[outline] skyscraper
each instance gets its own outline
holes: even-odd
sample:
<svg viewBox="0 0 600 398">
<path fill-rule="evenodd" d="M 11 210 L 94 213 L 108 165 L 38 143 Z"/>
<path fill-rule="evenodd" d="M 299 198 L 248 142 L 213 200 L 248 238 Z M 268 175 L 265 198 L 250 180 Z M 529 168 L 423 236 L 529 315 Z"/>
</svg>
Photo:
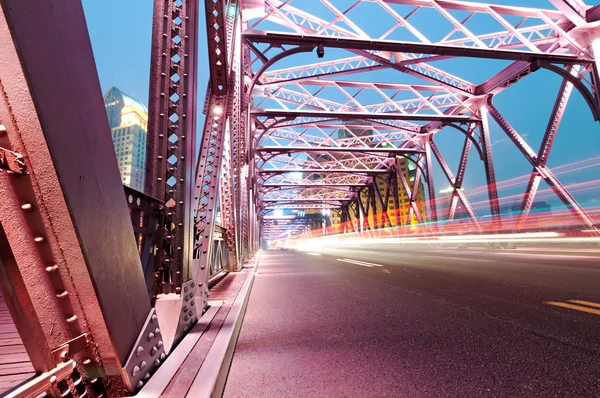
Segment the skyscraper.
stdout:
<svg viewBox="0 0 600 398">
<path fill-rule="evenodd" d="M 144 191 L 145 175 L 148 109 L 144 104 L 124 93 L 115 87 L 111 87 L 103 98 L 112 134 L 113 142 L 118 162 L 123 184 L 142 192 Z"/>
</svg>

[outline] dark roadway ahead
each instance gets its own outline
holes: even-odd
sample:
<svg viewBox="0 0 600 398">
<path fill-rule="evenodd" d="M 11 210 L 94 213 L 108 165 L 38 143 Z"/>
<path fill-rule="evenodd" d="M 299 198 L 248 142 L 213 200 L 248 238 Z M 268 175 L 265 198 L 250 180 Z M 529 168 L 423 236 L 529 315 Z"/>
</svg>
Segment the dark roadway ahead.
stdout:
<svg viewBox="0 0 600 398">
<path fill-rule="evenodd" d="M 316 253 L 287 250 L 263 252 L 225 390 L 226 397 L 600 397 L 600 256 L 592 249 L 571 253 L 548 251 L 413 250 L 369 248 L 321 249 Z"/>
</svg>

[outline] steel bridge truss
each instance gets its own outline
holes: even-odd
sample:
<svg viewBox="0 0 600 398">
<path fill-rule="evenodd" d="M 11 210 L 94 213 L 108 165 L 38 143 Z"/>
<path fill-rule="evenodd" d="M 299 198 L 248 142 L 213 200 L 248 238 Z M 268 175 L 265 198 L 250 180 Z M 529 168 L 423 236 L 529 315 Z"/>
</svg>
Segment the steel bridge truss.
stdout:
<svg viewBox="0 0 600 398">
<path fill-rule="evenodd" d="M 265 214 L 292 206 L 335 209 L 351 227 L 364 222 L 363 228 L 395 226 L 388 214 L 390 200 L 399 188 L 409 199 L 407 220 L 396 221 L 396 226 L 408 222 L 414 215 L 419 222 L 438 220 L 432 168 L 436 161 L 453 191 L 444 219 L 453 220 L 458 205 L 464 208 L 474 228 L 496 230 L 502 227 L 490 137 L 489 118 L 497 123 L 534 168 L 523 199 L 519 226 L 523 224 L 531 208 L 540 181 L 544 180 L 571 211 L 588 228 L 597 232 L 597 226 L 547 167 L 547 159 L 572 89 L 576 88 L 588 104 L 595 121 L 600 115 L 596 57 L 597 49 L 596 7 L 590 7 L 581 2 L 552 0 L 549 8 L 515 7 L 464 1 L 427 0 L 357 1 L 344 8 L 335 1 L 323 0 L 310 5 L 298 2 L 267 0 L 243 2 L 241 13 L 245 28 L 241 33 L 244 45 L 249 51 L 252 70 L 246 79 L 249 87 L 250 131 L 260 210 Z M 535 153 L 492 104 L 494 96 L 540 68 L 559 74 L 563 81 L 539 151 Z M 476 151 L 483 164 L 486 176 L 491 222 L 483 226 L 462 187 L 469 153 Z M 472 82 L 438 68 L 450 59 L 467 57 L 486 61 L 496 73 L 483 82 Z M 434 139 L 443 130 L 457 130 L 465 136 L 457 171 L 452 171 Z M 417 180 L 421 179 L 427 190 L 427 216 L 423 217 L 416 200 L 417 182 L 411 186 L 402 173 L 397 172 L 395 158 L 406 158 L 417 165 Z M 383 22 L 376 29 L 358 16 L 362 13 Z M 388 180 L 385 194 L 375 187 L 380 178 Z M 484 22 L 488 30 L 477 34 L 472 26 Z M 371 225 L 366 217 L 370 213 L 377 215 Z"/>
<path fill-rule="evenodd" d="M 580 0 L 551 0 L 547 9 L 517 7 L 458 0 L 357 0 L 347 9 L 335 1 L 205 0 L 204 9 L 194 0 L 154 0 L 146 194 L 122 188 L 80 0 L 41 0 L 34 3 L 15 0 L 0 0 L 0 93 L 0 253 L 2 290 L 36 371 L 62 375 L 58 384 L 39 376 L 37 390 L 55 396 L 123 396 L 138 391 L 205 309 L 212 258 L 226 258 L 232 272 L 259 248 L 261 241 L 307 232 L 311 217 L 279 215 L 279 210 L 329 212 L 339 217 L 347 233 L 438 220 L 433 170 L 436 161 L 453 192 L 445 218 L 452 220 L 460 203 L 476 229 L 502 228 L 490 133 L 490 119 L 497 124 L 533 168 L 522 201 L 521 225 L 526 219 L 542 180 L 591 232 L 599 233 L 596 224 L 548 167 L 548 158 L 569 99 L 574 89 L 585 99 L 595 120 L 600 120 L 600 99 L 598 65 L 600 7 L 589 7 Z M 536 151 L 496 108 L 493 97 L 541 68 L 563 79 L 540 147 Z M 470 152 L 477 152 L 485 172 L 491 223 L 483 224 L 463 187 Z M 199 155 L 195 157 L 197 122 L 198 20 L 205 17 L 210 77 L 203 105 L 204 125 L 199 131 Z M 477 68 L 485 61 L 497 73 L 477 83 L 443 70 L 456 58 L 469 58 Z M 444 131 L 457 131 L 464 141 L 457 169 L 452 170 L 435 138 Z M 406 198 L 399 213 L 400 196 Z"/>
</svg>

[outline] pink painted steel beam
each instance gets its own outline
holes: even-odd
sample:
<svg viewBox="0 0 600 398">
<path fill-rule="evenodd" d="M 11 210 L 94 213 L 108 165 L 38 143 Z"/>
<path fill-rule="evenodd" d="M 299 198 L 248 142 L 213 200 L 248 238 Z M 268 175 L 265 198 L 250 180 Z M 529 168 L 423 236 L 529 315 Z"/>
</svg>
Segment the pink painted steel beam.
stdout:
<svg viewBox="0 0 600 398">
<path fill-rule="evenodd" d="M 157 249 L 159 262 L 156 266 L 155 294 L 177 292 L 183 281 L 190 276 L 190 261 L 193 235 L 192 214 L 194 164 L 197 96 L 197 74 L 198 66 L 197 47 L 198 25 L 198 4 L 194 2 L 184 2 L 179 5 L 173 1 L 156 0 L 154 5 L 149 110 L 145 192 L 164 203 L 165 231 L 161 233 Z"/>
<path fill-rule="evenodd" d="M 518 133 L 502 116 L 499 112 L 492 104 L 490 99 L 488 102 L 489 113 L 524 156 L 555 193 L 573 214 L 577 216 L 586 227 L 600 235 L 600 234 L 594 222 L 588 214 L 561 183 L 547 166 L 542 166 L 537 164 L 537 156 L 529 146 Z"/>
<path fill-rule="evenodd" d="M 218 96 L 224 96 L 227 92 L 228 86 L 229 64 L 225 26 L 226 22 L 225 15 L 227 2 L 222 0 L 205 0 L 205 6 L 206 24 L 208 44 L 208 54 L 210 74 L 210 83 L 212 94 Z M 190 4 L 197 8 L 199 4 L 195 1 L 189 2 L 184 2 Z"/>
<path fill-rule="evenodd" d="M 365 40 L 349 38 L 332 38 L 313 35 L 297 35 L 275 32 L 250 32 L 243 33 L 244 38 L 249 41 L 257 43 L 266 43 L 282 45 L 308 45 L 317 46 L 321 44 L 326 47 L 354 50 L 369 50 L 416 53 L 443 55 L 457 57 L 467 57 L 534 62 L 541 61 L 555 63 L 576 64 L 589 63 L 593 60 L 580 55 L 573 55 L 522 51 L 468 47 L 439 45 L 383 40 Z"/>
<path fill-rule="evenodd" d="M 129 394 L 127 374 L 122 368 L 151 308 L 115 154 L 81 1 L 71 0 L 47 0 L 34 3 L 4 0 L 0 9 L 0 46 L 3 52 L 0 62 L 1 99 L 0 104 L 0 146 L 22 155 L 28 174 L 0 172 L 0 221 L 3 230 L 0 254 L 4 272 L 11 273 L 12 295 L 8 301 L 15 300 L 21 309 L 27 309 L 27 329 L 20 328 L 30 353 L 46 357 L 44 367 L 52 368 L 49 355 L 56 364 L 73 359 L 82 377 L 81 385 L 92 394 L 94 381 L 100 392 L 106 380 L 106 395 L 121 396 Z M 85 341 L 89 342 L 60 358 L 60 352 L 51 352 L 75 339 Z"/>
<path fill-rule="evenodd" d="M 296 110 L 290 111 L 275 109 L 253 109 L 251 112 L 254 117 L 270 117 L 268 118 L 283 117 L 293 118 L 302 117 L 307 117 L 329 119 L 351 120 L 364 119 L 391 120 L 426 121 L 469 122 L 477 121 L 480 119 L 474 116 L 452 115 L 441 115 L 423 114 L 415 115 L 411 114 L 393 113 L 345 112 L 309 111 Z"/>
</svg>

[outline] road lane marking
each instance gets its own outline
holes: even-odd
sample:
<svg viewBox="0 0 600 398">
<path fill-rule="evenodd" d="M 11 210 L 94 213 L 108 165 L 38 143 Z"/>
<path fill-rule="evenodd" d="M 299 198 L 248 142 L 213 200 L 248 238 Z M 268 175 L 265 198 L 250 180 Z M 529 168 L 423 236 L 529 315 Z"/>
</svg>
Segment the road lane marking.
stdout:
<svg viewBox="0 0 600 398">
<path fill-rule="evenodd" d="M 545 304 L 571 309 L 583 312 L 592 313 L 590 314 L 600 315 L 600 310 L 587 307 L 580 306 L 561 302 L 545 302 Z"/>
<path fill-rule="evenodd" d="M 483 259 L 477 259 L 461 257 L 438 256 L 427 255 L 417 256 L 419 257 L 432 258 L 443 259 L 447 259 L 465 261 L 488 262 L 492 261 L 493 260 Z"/>
<path fill-rule="evenodd" d="M 309 255 L 316 256 L 321 256 L 321 254 L 319 253 L 308 252 L 305 254 Z"/>
<path fill-rule="evenodd" d="M 350 263 L 367 267 L 383 267 L 383 265 L 379 264 L 371 263 L 357 260 L 349 259 L 336 259 L 339 261 Z"/>
<path fill-rule="evenodd" d="M 586 306 L 600 308 L 600 304 L 592 302 L 581 300 L 569 300 L 567 301 L 572 303 L 586 305 Z"/>
</svg>

